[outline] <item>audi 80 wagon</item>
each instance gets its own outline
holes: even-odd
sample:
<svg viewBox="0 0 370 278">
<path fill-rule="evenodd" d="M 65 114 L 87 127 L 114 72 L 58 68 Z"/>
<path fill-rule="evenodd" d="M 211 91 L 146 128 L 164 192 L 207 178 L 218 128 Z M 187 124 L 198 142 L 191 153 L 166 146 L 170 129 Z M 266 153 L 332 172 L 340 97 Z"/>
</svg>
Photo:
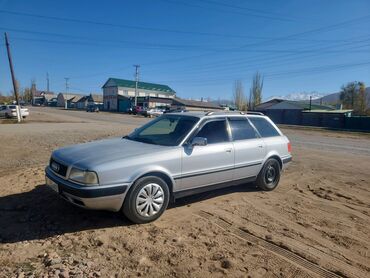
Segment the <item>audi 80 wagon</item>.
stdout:
<svg viewBox="0 0 370 278">
<path fill-rule="evenodd" d="M 262 190 L 270 191 L 277 187 L 282 171 L 292 159 L 290 142 L 269 118 L 259 113 L 214 112 L 186 112 L 165 114 L 147 123 L 123 138 L 108 139 L 65 147 L 54 151 L 46 168 L 46 184 L 56 191 L 64 199 L 77 206 L 89 209 L 120 211 L 134 223 L 144 223 L 152 221 L 161 216 L 170 201 L 180 197 L 226 186 L 253 182 Z"/>
</svg>

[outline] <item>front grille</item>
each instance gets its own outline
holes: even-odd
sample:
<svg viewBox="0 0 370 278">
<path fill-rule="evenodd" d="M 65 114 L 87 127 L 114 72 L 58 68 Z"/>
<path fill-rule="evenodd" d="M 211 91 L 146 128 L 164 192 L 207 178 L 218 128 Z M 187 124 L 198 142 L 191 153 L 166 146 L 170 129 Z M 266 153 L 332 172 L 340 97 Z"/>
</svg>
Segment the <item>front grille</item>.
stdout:
<svg viewBox="0 0 370 278">
<path fill-rule="evenodd" d="M 68 167 L 65 165 L 56 161 L 52 158 L 51 157 L 49 165 L 52 170 L 53 171 L 61 176 L 66 177 L 67 173 L 67 171 Z"/>
</svg>

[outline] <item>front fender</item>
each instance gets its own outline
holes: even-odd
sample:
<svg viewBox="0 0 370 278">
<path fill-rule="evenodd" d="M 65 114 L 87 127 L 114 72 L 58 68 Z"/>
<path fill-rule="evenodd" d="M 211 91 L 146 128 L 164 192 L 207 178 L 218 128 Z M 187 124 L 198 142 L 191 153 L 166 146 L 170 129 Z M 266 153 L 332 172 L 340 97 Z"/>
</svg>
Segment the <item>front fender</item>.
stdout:
<svg viewBox="0 0 370 278">
<path fill-rule="evenodd" d="M 176 185 L 175 184 L 175 181 L 172 174 L 165 168 L 161 166 L 157 165 L 152 165 L 154 166 L 147 166 L 139 169 L 132 173 L 132 175 L 130 175 L 130 181 L 131 185 L 138 179 L 143 176 L 150 175 L 148 174 L 155 173 L 159 173 L 165 175 L 171 180 L 172 186 Z"/>
</svg>

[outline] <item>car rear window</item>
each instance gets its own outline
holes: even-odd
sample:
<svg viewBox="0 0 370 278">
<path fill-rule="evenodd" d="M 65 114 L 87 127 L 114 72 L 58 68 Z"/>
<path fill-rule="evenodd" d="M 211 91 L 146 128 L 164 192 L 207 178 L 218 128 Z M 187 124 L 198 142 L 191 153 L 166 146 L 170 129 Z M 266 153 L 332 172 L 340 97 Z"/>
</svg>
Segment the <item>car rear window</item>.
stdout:
<svg viewBox="0 0 370 278">
<path fill-rule="evenodd" d="M 231 127 L 232 135 L 234 141 L 247 139 L 251 139 L 258 138 L 258 135 L 257 135 L 255 130 L 251 125 L 248 120 L 244 117 L 235 117 L 233 118 L 229 118 L 229 122 Z"/>
<path fill-rule="evenodd" d="M 269 137 L 280 136 L 279 132 L 276 129 L 270 122 L 263 118 L 259 117 L 250 117 L 249 119 L 256 128 L 262 137 Z"/>
<path fill-rule="evenodd" d="M 15 105 L 11 105 L 10 104 L 9 109 L 16 109 L 16 106 Z"/>
</svg>

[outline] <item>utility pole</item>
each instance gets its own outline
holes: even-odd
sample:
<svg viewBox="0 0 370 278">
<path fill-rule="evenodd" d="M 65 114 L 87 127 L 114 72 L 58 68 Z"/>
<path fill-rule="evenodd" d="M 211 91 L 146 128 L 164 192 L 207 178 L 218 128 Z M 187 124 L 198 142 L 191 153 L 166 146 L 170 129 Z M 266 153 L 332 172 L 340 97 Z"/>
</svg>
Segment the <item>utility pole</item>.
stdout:
<svg viewBox="0 0 370 278">
<path fill-rule="evenodd" d="M 135 68 L 135 103 L 134 101 L 135 105 L 136 106 L 137 106 L 137 102 L 138 90 L 139 72 L 140 65 L 133 65 Z"/>
<path fill-rule="evenodd" d="M 5 37 L 5 42 L 7 50 L 8 57 L 11 74 L 13 86 L 15 97 L 16 102 L 17 106 L 17 117 L 18 123 L 21 122 L 21 112 L 19 104 L 18 86 L 16 80 L 14 73 L 13 65 L 11 56 L 9 44 L 7 34 L 6 32 L 4 33 Z"/>
<path fill-rule="evenodd" d="M 65 109 L 68 109 L 68 98 L 69 84 L 68 85 L 69 78 L 67 77 L 63 78 L 65 79 L 65 88 L 66 94 L 65 92 L 66 97 L 65 102 Z"/>
<path fill-rule="evenodd" d="M 310 96 L 309 109 L 309 111 L 311 111 L 312 105 L 312 96 Z"/>
<path fill-rule="evenodd" d="M 49 84 L 49 75 L 50 74 L 46 73 L 47 87 L 47 92 L 48 94 L 50 89 Z"/>
</svg>

